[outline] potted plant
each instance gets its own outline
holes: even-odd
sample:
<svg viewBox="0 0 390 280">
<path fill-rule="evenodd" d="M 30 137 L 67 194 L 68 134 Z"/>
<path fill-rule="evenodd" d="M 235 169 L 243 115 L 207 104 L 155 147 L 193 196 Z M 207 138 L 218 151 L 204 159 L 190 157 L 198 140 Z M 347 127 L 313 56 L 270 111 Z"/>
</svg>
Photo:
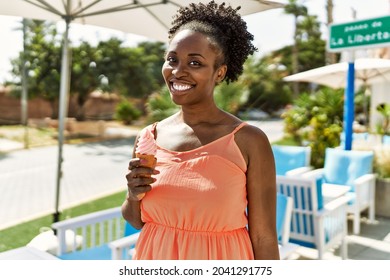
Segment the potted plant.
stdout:
<svg viewBox="0 0 390 280">
<path fill-rule="evenodd" d="M 390 136 L 390 104 L 386 103 L 380 103 L 382 104 L 378 104 L 376 108 L 377 112 L 381 114 L 383 118 L 381 124 L 380 122 L 377 126 L 377 131 L 382 137 L 382 141 L 383 143 L 383 138 L 385 135 Z"/>
<path fill-rule="evenodd" d="M 375 149 L 375 154 L 374 169 L 377 176 L 376 182 L 375 197 L 375 203 L 376 215 L 390 218 L 390 145 L 383 145 Z"/>
</svg>

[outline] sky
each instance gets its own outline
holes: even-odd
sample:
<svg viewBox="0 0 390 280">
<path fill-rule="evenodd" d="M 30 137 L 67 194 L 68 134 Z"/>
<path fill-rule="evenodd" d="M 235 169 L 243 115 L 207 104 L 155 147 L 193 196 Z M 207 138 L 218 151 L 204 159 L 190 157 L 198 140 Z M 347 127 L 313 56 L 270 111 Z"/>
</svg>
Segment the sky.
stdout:
<svg viewBox="0 0 390 280">
<path fill-rule="evenodd" d="M 259 49 L 259 55 L 263 55 L 287 45 L 292 44 L 293 30 L 293 17 L 284 13 L 283 9 L 273 9 L 256 14 L 244 17 L 248 25 L 248 29 L 254 36 L 254 43 Z M 334 6 L 333 16 L 334 18 L 334 23 L 340 23 L 383 16 L 390 14 L 390 0 L 333 0 Z M 9 59 L 17 57 L 22 48 L 22 32 L 14 29 L 19 28 L 21 19 L 22 18 L 6 16 L 0 16 L 0 33 L 1 37 L 0 48 L 0 84 L 4 81 L 6 77 L 10 78 L 9 72 L 11 68 Z M 106 40 L 112 37 L 117 37 L 125 41 L 127 45 L 134 45 L 147 39 L 143 37 L 129 34 L 118 31 L 108 29 L 89 26 L 73 25 L 70 30 L 70 36 L 73 44 L 80 42 L 80 38 L 87 40 L 92 44 L 96 44 L 99 41 Z M 300 0 L 308 9 L 310 15 L 317 15 L 319 20 L 322 24 L 324 39 L 327 39 L 326 16 L 326 0 Z M 282 3 L 287 3 L 289 0 L 273 0 Z M 59 30 L 64 27 L 60 22 L 58 25 Z M 353 15 L 353 10 L 356 10 L 356 19 Z"/>
</svg>

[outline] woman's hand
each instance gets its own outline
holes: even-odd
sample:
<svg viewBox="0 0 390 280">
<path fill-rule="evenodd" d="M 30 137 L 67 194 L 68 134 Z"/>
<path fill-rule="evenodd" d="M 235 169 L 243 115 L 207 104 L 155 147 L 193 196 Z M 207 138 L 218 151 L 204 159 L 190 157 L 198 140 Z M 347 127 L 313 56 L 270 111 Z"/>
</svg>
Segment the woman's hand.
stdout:
<svg viewBox="0 0 390 280">
<path fill-rule="evenodd" d="M 129 170 L 126 176 L 128 189 L 128 200 L 138 201 L 142 199 L 146 192 L 151 191 L 151 184 L 157 180 L 151 176 L 160 173 L 156 170 L 148 167 L 143 167 L 143 159 L 134 158 L 130 160 L 128 170 Z"/>
</svg>

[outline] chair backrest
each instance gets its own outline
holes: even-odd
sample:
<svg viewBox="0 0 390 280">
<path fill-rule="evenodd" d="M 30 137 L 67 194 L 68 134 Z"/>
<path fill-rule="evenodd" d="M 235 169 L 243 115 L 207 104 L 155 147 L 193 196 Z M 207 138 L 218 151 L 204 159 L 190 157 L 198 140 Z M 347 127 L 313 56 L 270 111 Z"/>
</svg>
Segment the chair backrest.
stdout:
<svg viewBox="0 0 390 280">
<path fill-rule="evenodd" d="M 298 146 L 276 145 L 272 145 L 272 148 L 275 160 L 276 175 L 286 175 L 286 172 L 294 169 L 302 167 L 306 167 L 310 165 L 311 148 L 309 147 Z"/>
<path fill-rule="evenodd" d="M 367 140 L 369 135 L 370 134 L 366 132 L 363 132 L 359 133 L 353 133 L 352 136 L 352 140 Z M 345 140 L 345 133 L 341 133 L 340 136 L 341 143 L 342 142 L 346 141 Z"/>
<path fill-rule="evenodd" d="M 108 244 L 112 241 L 120 239 L 124 236 L 128 236 L 139 231 L 133 227 L 123 219 L 120 206 L 119 207 L 103 210 L 68 219 L 66 220 L 54 223 L 52 227 L 57 230 L 57 235 L 59 246 L 57 255 L 60 259 L 69 260 L 110 260 L 112 255 Z M 71 241 L 66 235 L 67 230 L 73 233 Z M 81 238 L 81 244 L 77 240 L 76 238 Z M 67 246 L 68 242 L 72 246 Z M 125 254 L 122 258 L 126 258 Z"/>
<path fill-rule="evenodd" d="M 277 175 L 277 191 L 292 198 L 293 204 L 293 213 L 291 219 L 290 237 L 293 242 L 300 241 L 299 243 L 308 243 L 304 246 L 313 247 L 307 244 L 314 244 L 315 236 L 315 226 L 314 222 L 316 214 L 318 211 L 318 199 L 322 200 L 322 193 L 318 194 L 321 188 L 318 188 L 314 178 L 290 177 Z"/>
<path fill-rule="evenodd" d="M 324 182 L 334 184 L 346 185 L 351 186 L 353 191 L 353 181 L 359 177 L 363 175 L 372 173 L 373 167 L 374 151 L 346 150 L 335 148 L 327 148 L 325 154 L 325 160 L 323 178 Z"/>
<path fill-rule="evenodd" d="M 390 135 L 383 135 L 382 142 L 383 145 L 390 145 Z"/>
<path fill-rule="evenodd" d="M 276 208 L 277 220 L 276 224 L 277 226 L 277 232 L 279 244 L 283 245 L 288 243 L 289 239 L 290 231 L 290 227 L 292 211 L 292 198 L 278 192 L 277 195 L 277 210 Z"/>
</svg>

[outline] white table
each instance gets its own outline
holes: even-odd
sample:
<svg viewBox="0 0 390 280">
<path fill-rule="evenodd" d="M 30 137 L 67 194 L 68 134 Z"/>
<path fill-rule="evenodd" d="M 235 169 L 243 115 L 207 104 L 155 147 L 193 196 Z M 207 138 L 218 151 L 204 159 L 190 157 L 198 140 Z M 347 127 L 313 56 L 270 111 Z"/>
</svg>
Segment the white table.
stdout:
<svg viewBox="0 0 390 280">
<path fill-rule="evenodd" d="M 331 201 L 346 194 L 349 190 L 350 192 L 351 187 L 343 185 L 339 185 L 335 184 L 324 183 L 322 186 L 322 193 L 324 201 L 324 203 L 330 202 Z"/>
<path fill-rule="evenodd" d="M 51 254 L 44 251 L 42 251 L 33 247 L 29 247 L 25 246 L 27 247 L 22 247 L 3 252 L 0 253 L 0 260 L 60 260 L 60 259 Z"/>
</svg>

